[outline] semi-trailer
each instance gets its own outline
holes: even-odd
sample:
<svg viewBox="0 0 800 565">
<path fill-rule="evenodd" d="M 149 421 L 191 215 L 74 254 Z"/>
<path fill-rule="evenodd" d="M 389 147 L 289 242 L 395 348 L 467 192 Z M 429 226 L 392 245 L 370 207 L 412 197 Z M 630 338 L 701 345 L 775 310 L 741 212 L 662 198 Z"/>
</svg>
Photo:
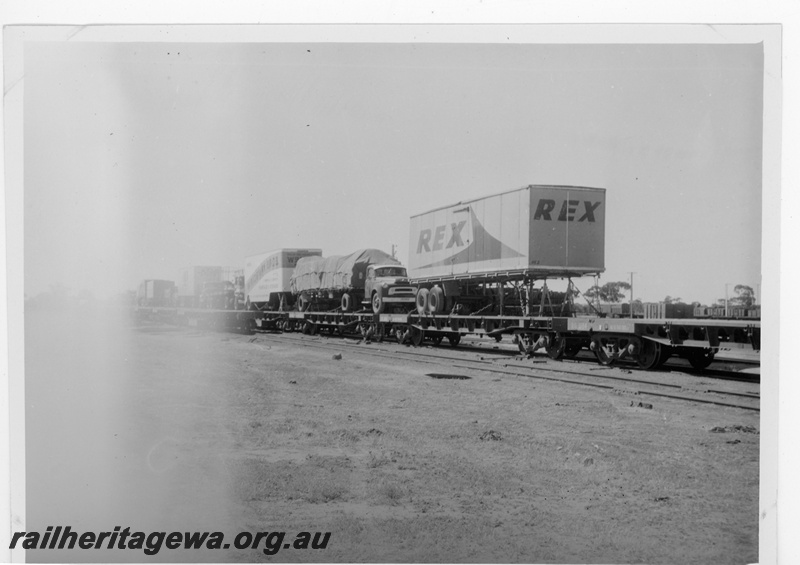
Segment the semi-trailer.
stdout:
<svg viewBox="0 0 800 565">
<path fill-rule="evenodd" d="M 295 297 L 291 287 L 291 278 L 298 262 L 305 257 L 322 257 L 322 250 L 318 248 L 282 248 L 263 253 L 249 256 L 245 258 L 244 279 L 244 289 L 246 309 L 281 311 L 290 310 L 295 304 Z"/>
<path fill-rule="evenodd" d="M 515 190 L 445 206 L 411 217 L 409 248 L 409 282 L 418 287 L 416 303 L 418 313 L 471 313 L 532 315 L 538 311 L 539 315 L 567 315 L 572 286 L 561 296 L 561 303 L 553 307 L 553 294 L 547 290 L 546 280 L 598 275 L 604 271 L 605 217 L 605 188 L 544 185 L 530 185 Z M 545 281 L 539 290 L 533 285 L 538 281 Z"/>
</svg>

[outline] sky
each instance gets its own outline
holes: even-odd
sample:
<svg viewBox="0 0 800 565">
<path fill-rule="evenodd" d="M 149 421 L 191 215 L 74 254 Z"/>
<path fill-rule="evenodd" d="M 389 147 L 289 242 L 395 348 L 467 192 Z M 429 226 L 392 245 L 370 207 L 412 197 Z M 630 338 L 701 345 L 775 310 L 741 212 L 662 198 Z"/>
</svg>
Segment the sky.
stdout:
<svg viewBox="0 0 800 565">
<path fill-rule="evenodd" d="M 654 302 L 668 296 L 709 304 L 739 285 L 760 286 L 763 79 L 764 67 L 762 44 L 575 44 L 263 42 L 149 42 L 25 42 L 24 47 L 24 292 L 31 297 L 58 284 L 104 296 L 135 288 L 143 278 L 177 279 L 179 268 L 191 265 L 242 266 L 246 256 L 284 247 L 321 247 L 325 255 L 345 254 L 368 246 L 390 251 L 395 244 L 400 261 L 408 262 L 409 217 L 431 209 L 532 184 L 574 185 L 606 188 L 606 270 L 600 283 L 634 279 L 634 296 Z M 584 291 L 593 281 L 578 281 Z"/>
</svg>

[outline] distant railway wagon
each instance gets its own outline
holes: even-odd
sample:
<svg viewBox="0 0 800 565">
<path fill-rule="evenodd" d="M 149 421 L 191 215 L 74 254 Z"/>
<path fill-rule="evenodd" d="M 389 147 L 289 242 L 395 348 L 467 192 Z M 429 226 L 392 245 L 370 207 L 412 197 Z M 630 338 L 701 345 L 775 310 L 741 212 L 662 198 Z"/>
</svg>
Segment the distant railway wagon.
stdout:
<svg viewBox="0 0 800 565">
<path fill-rule="evenodd" d="M 693 318 L 739 319 L 760 319 L 761 315 L 761 309 L 760 305 L 746 306 L 729 306 L 727 308 L 724 306 L 717 306 L 711 307 L 699 306 L 695 307 L 693 314 Z"/>
<path fill-rule="evenodd" d="M 605 188 L 540 185 L 531 185 L 519 189 L 439 208 L 411 217 L 409 248 L 409 281 L 419 287 L 416 304 L 419 314 L 453 312 L 456 307 L 460 313 L 505 313 L 507 307 L 532 315 L 537 299 L 541 308 L 550 298 L 545 283 L 537 297 L 533 296 L 533 282 L 552 278 L 568 278 L 602 273 L 604 268 L 605 222 Z"/>
</svg>

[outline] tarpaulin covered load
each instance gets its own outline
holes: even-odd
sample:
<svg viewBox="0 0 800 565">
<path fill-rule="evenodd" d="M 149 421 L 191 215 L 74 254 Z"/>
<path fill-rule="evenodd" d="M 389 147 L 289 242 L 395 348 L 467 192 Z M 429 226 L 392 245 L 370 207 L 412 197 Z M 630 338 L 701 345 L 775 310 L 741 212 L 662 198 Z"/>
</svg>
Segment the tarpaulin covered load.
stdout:
<svg viewBox="0 0 800 565">
<path fill-rule="evenodd" d="M 296 293 L 315 290 L 345 290 L 353 288 L 363 288 L 368 265 L 389 264 L 399 264 L 401 263 L 385 252 L 375 249 L 363 249 L 344 256 L 332 256 L 327 258 L 315 257 L 307 257 L 299 260 L 292 278 L 292 291 Z"/>
<path fill-rule="evenodd" d="M 321 256 L 311 256 L 299 259 L 295 267 L 294 272 L 290 280 L 290 285 L 292 293 L 297 293 L 308 290 L 315 290 L 320 288 L 321 277 L 326 259 Z"/>
</svg>

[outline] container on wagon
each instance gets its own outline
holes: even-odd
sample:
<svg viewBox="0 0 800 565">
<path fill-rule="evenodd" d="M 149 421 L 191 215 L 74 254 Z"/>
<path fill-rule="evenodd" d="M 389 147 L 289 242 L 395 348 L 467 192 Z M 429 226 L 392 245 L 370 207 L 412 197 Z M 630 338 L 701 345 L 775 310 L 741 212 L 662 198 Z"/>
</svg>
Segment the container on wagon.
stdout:
<svg viewBox="0 0 800 565">
<path fill-rule="evenodd" d="M 301 259 L 311 257 L 317 257 L 321 258 L 322 250 L 317 248 L 283 248 L 268 252 L 249 256 L 245 259 L 244 280 L 244 289 L 245 299 L 249 306 L 259 309 L 278 310 L 282 301 L 286 307 L 293 303 L 291 299 L 291 278 L 296 266 Z"/>
<path fill-rule="evenodd" d="M 531 185 L 518 189 L 440 208 L 411 217 L 409 252 L 409 278 L 414 282 L 452 280 L 462 278 L 490 280 L 499 277 L 509 280 L 528 277 L 537 279 L 571 277 L 604 272 L 605 204 L 605 189 L 599 188 L 541 185 Z"/>
<path fill-rule="evenodd" d="M 176 289 L 174 281 L 160 280 L 144 280 L 139 286 L 137 293 L 137 302 L 139 306 L 145 306 L 166 307 L 174 305 L 176 294 Z"/>
</svg>

